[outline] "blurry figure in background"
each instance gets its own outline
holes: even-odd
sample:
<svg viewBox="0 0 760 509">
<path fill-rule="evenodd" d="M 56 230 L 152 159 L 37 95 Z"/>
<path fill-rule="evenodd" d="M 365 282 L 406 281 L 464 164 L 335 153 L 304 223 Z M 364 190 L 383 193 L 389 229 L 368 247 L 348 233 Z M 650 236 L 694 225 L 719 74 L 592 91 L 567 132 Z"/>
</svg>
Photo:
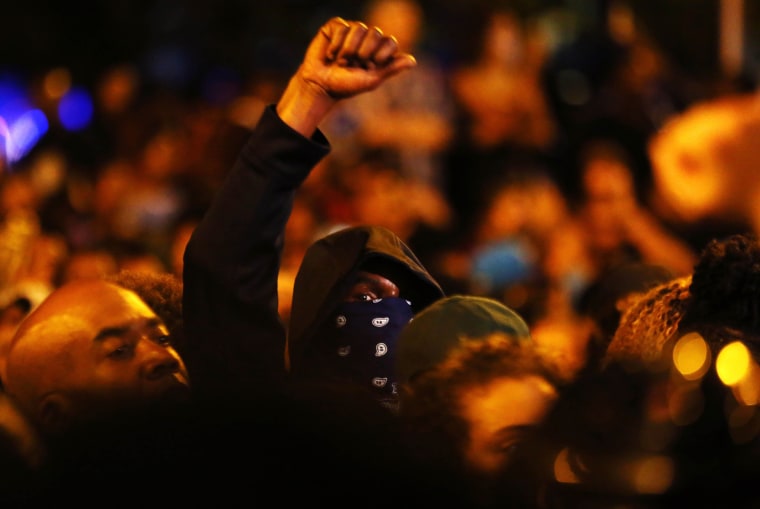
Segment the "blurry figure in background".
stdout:
<svg viewBox="0 0 760 509">
<path fill-rule="evenodd" d="M 548 150 L 553 143 L 556 128 L 541 87 L 540 76 L 545 50 L 541 45 L 538 31 L 531 33 L 531 26 L 516 13 L 508 10 L 494 10 L 485 14 L 483 30 L 476 30 L 482 37 L 478 52 L 472 61 L 451 71 L 452 88 L 461 111 L 465 128 L 463 135 L 476 150 L 487 150 L 495 147 L 504 146 L 520 149 Z"/>
<path fill-rule="evenodd" d="M 81 249 L 71 251 L 62 266 L 58 279 L 58 286 L 75 280 L 92 279 L 100 279 L 106 276 L 117 273 L 119 269 L 118 262 L 114 253 L 105 248 L 95 247 L 97 248 Z"/>
<path fill-rule="evenodd" d="M 65 240 L 60 236 L 43 232 L 38 209 L 44 195 L 35 182 L 35 175 L 28 167 L 13 173 L 0 175 L 0 307 L 3 311 L 3 337 L 0 341 L 0 362 L 8 339 L 6 332 L 12 332 L 20 320 L 57 286 L 59 274 L 62 266 L 67 260 L 68 252 Z"/>
<path fill-rule="evenodd" d="M 579 155 L 580 176 L 582 188 L 578 213 L 587 237 L 587 243 L 594 265 L 594 276 L 620 263 L 634 261 L 661 265 L 678 276 L 690 273 L 696 260 L 696 255 L 688 243 L 677 234 L 673 232 L 649 209 L 649 205 L 640 199 L 630 158 L 624 147 L 612 139 L 592 138 L 584 143 Z"/>
<path fill-rule="evenodd" d="M 131 241 L 113 242 L 106 247 L 114 256 L 119 271 L 125 270 L 158 274 L 167 272 L 167 267 L 164 261 L 150 246 L 138 239 Z"/>
<path fill-rule="evenodd" d="M 364 151 L 385 153 L 398 164 L 403 176 L 439 188 L 442 184 L 442 155 L 451 139 L 453 106 L 444 71 L 435 54 L 426 53 L 424 45 L 424 11 L 418 0 L 370 0 L 364 7 L 364 19 L 368 24 L 377 26 L 385 33 L 394 34 L 401 51 L 413 53 L 417 61 L 415 69 L 383 84 L 375 90 L 342 104 L 330 114 L 323 126 L 328 137 L 336 142 L 332 156 L 350 167 L 363 157 Z"/>
<path fill-rule="evenodd" d="M 40 199 L 28 172 L 4 173 L 0 177 L 0 291 L 15 284 L 20 279 L 27 263 L 30 251 L 41 230 L 40 220 L 37 210 Z"/>
<path fill-rule="evenodd" d="M 352 174 L 352 190 L 349 200 L 353 217 L 352 223 L 384 226 L 392 231 L 407 243 L 413 243 L 416 234 L 422 230 L 446 231 L 450 218 L 449 206 L 438 189 L 416 179 L 405 176 L 399 167 L 388 161 L 368 157 L 351 169 L 346 168 L 343 170 Z"/>
<path fill-rule="evenodd" d="M 68 258 L 68 253 L 65 243 L 61 237 L 53 235 L 41 234 L 32 240 L 19 271 L 17 273 L 13 284 L 3 286 L 0 292 L 0 372 L 2 372 L 5 356 L 13 334 L 22 320 L 58 286 L 60 273 Z M 0 388 L 3 383 L 0 379 Z"/>
<path fill-rule="evenodd" d="M 460 222 L 459 228 L 466 231 L 473 227 L 473 212 L 494 181 L 500 178 L 504 168 L 529 157 L 548 161 L 555 140 L 556 126 L 547 104 L 540 81 L 540 72 L 544 51 L 537 47 L 541 45 L 539 32 L 532 29 L 529 23 L 513 11 L 497 9 L 481 13 L 480 27 L 473 29 L 481 38 L 472 56 L 452 70 L 450 80 L 458 115 L 454 143 L 447 152 L 445 191 Z"/>
<path fill-rule="evenodd" d="M 680 115 L 672 117 L 650 141 L 649 153 L 652 160 L 655 191 L 661 209 L 684 227 L 686 231 L 698 232 L 702 230 L 723 232 L 713 237 L 722 237 L 729 234 L 750 230 L 760 234 L 760 181 L 757 170 L 760 165 L 760 153 L 757 149 L 757 140 L 760 133 L 760 99 L 756 93 L 746 94 L 734 94 L 696 103 Z"/>
<path fill-rule="evenodd" d="M 440 256 L 439 262 L 447 272 L 448 279 L 464 281 L 465 292 L 497 299 L 518 312 L 530 325 L 535 340 L 550 348 L 557 348 L 566 353 L 567 368 L 571 370 L 582 364 L 584 344 L 579 342 L 583 336 L 577 329 L 572 305 L 593 274 L 580 223 L 571 214 L 568 202 L 544 166 L 527 165 L 510 167 L 500 179 L 494 179 L 488 191 L 484 194 L 475 225 L 468 237 L 451 251 Z M 434 271 L 438 264 L 430 264 Z"/>
<path fill-rule="evenodd" d="M 577 304 L 586 288 L 593 282 L 595 267 L 587 245 L 586 234 L 582 223 L 571 209 L 569 201 L 562 193 L 555 179 L 544 179 L 542 184 L 533 187 L 528 229 L 541 247 L 541 253 L 539 271 L 542 276 L 542 296 L 532 311 L 530 324 L 534 341 L 546 350 L 561 352 L 562 366 L 566 373 L 576 373 L 588 363 L 589 326 L 577 312 Z"/>
<path fill-rule="evenodd" d="M 527 287 L 540 276 L 539 261 L 540 255 L 539 248 L 527 231 L 527 224 L 531 213 L 529 190 L 534 183 L 536 177 L 530 169 L 523 171 L 519 169 L 508 173 L 498 182 L 494 182 L 490 192 L 483 197 L 483 204 L 477 225 L 473 230 L 469 245 L 472 261 L 469 277 L 473 293 L 498 298 L 516 309 L 527 310 L 526 302 L 516 302 L 507 295 L 510 290 L 518 286 Z M 524 298 L 524 301 L 532 301 L 534 296 Z"/>
<path fill-rule="evenodd" d="M 609 36 L 619 48 L 620 52 L 595 99 L 596 119 L 611 122 L 622 127 L 638 151 L 645 148 L 646 141 L 655 133 L 673 116 L 684 110 L 691 103 L 704 95 L 708 91 L 703 83 L 690 79 L 669 56 L 658 43 L 657 39 L 647 32 L 645 25 L 636 18 L 631 2 L 615 1 L 607 4 L 606 20 Z M 646 175 L 638 174 L 637 179 Z"/>
<path fill-rule="evenodd" d="M 136 147 L 139 139 L 142 135 L 134 108 L 139 106 L 144 83 L 140 70 L 130 62 L 115 63 L 101 72 L 97 79 L 94 92 L 95 105 L 93 123 L 90 129 L 92 140 L 88 146 L 99 154 L 98 162 L 103 163 L 128 156 Z"/>
<path fill-rule="evenodd" d="M 498 474 L 533 426 L 541 420 L 556 398 L 562 378 L 546 353 L 542 354 L 531 340 L 528 326 L 518 314 L 498 301 L 482 297 L 455 295 L 441 299 L 420 313 L 402 330 L 396 364 L 400 381 L 401 402 L 399 414 L 414 457 L 441 479 L 441 486 L 476 507 L 489 501 L 494 482 L 499 482 Z"/>
<path fill-rule="evenodd" d="M 162 126 L 149 136 L 130 168 L 126 168 L 128 181 L 125 192 L 117 196 L 117 200 L 109 233 L 120 240 L 133 240 L 138 238 L 149 245 L 153 245 L 158 252 L 164 254 L 166 248 L 165 241 L 171 226 L 185 206 L 185 196 L 182 186 L 182 175 L 187 166 L 188 134 L 181 128 Z"/>
</svg>

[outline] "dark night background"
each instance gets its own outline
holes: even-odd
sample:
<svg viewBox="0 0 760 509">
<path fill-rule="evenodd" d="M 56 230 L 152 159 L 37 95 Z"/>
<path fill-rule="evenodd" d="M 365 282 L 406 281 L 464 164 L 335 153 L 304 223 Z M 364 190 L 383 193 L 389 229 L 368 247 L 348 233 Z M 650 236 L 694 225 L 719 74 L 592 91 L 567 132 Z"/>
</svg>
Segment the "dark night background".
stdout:
<svg viewBox="0 0 760 509">
<path fill-rule="evenodd" d="M 152 62 L 171 62 L 179 54 L 189 76 L 196 75 L 211 67 L 224 67 L 246 74 L 252 69 L 265 67 L 289 72 L 300 58 L 305 45 L 320 24 L 334 14 L 353 19 L 361 16 L 361 2 L 346 0 L 319 2 L 304 0 L 123 0 L 97 1 L 19 0 L 3 5 L 0 66 L 19 72 L 34 74 L 56 66 L 68 67 L 75 78 L 85 84 L 94 78 L 103 67 L 122 61 L 133 61 L 148 66 Z M 661 0 L 630 2 L 636 15 L 670 57 L 685 72 L 698 77 L 708 77 L 717 72 L 718 60 L 717 53 L 719 0 Z M 498 0 L 421 0 L 427 19 L 425 43 L 445 60 L 453 62 L 460 58 L 475 38 L 471 27 L 472 13 L 498 4 Z M 503 3 L 529 14 L 560 7 L 571 9 L 592 25 L 599 22 L 600 14 L 608 2 L 597 0 L 513 0 Z M 747 32 L 747 68 L 754 73 L 756 33 Z M 747 29 L 757 26 L 758 6 L 751 2 L 745 2 Z"/>
</svg>

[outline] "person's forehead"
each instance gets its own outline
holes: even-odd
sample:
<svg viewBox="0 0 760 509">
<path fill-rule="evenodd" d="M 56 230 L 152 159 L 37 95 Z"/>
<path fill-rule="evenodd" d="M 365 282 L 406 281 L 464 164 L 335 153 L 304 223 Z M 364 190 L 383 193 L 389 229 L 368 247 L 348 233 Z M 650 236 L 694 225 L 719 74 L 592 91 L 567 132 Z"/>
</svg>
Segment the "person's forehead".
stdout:
<svg viewBox="0 0 760 509">
<path fill-rule="evenodd" d="M 59 289 L 48 297 L 33 314 L 28 317 L 24 325 L 26 329 L 42 326 L 52 326 L 59 327 L 63 330 L 72 331 L 76 329 L 88 329 L 106 325 L 110 322 L 155 317 L 154 312 L 133 292 L 105 282 L 89 282 L 85 284 L 68 285 Z"/>
<path fill-rule="evenodd" d="M 380 285 L 395 285 L 395 282 L 390 279 L 384 275 L 379 273 L 361 270 L 357 272 L 354 282 L 359 283 L 368 283 Z"/>
</svg>

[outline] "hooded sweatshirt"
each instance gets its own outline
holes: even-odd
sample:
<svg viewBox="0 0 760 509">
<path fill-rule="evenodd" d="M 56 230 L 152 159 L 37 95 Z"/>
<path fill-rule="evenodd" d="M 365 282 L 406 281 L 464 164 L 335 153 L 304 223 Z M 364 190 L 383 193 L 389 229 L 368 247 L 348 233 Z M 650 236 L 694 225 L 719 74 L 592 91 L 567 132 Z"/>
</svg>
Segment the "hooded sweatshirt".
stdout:
<svg viewBox="0 0 760 509">
<path fill-rule="evenodd" d="M 310 365 L 306 355 L 318 332 L 336 309 L 356 270 L 383 259 L 385 276 L 398 284 L 415 313 L 443 296 L 443 292 L 411 250 L 390 230 L 380 227 L 360 226 L 347 228 L 317 240 L 307 251 L 295 280 L 290 322 L 287 329 L 278 314 L 278 279 L 285 226 L 292 210 L 295 193 L 317 163 L 330 152 L 330 144 L 319 130 L 308 140 L 282 122 L 271 105 L 264 112 L 248 141 L 187 245 L 184 257 L 183 311 L 187 344 L 184 358 L 195 395 L 213 400 L 226 394 L 272 390 L 272 384 L 282 384 L 289 377 L 283 355 L 289 353 L 292 375 L 306 374 Z M 290 348 L 286 353 L 286 329 Z"/>
<path fill-rule="evenodd" d="M 377 273 L 391 280 L 399 287 L 401 296 L 411 307 L 406 322 L 397 324 L 397 332 L 415 314 L 443 296 L 444 292 L 408 246 L 389 229 L 378 226 L 350 226 L 317 240 L 307 251 L 295 279 L 287 349 L 291 374 L 296 377 L 305 376 L 329 376 L 333 363 L 326 364 L 319 358 L 323 345 L 330 342 L 337 331 L 329 323 L 330 319 L 357 313 L 362 304 L 345 305 L 341 302 L 359 269 Z M 390 369 L 396 348 L 387 341 L 394 341 L 393 333 L 384 334 L 379 332 L 377 341 L 382 341 L 383 348 L 375 356 L 387 354 L 382 370 Z M 373 341 L 372 330 L 363 329 L 360 340 Z M 395 311 L 386 308 L 377 316 L 382 320 Z M 366 360 L 353 358 L 347 362 L 366 364 Z M 369 356 L 378 350 L 370 345 Z"/>
</svg>

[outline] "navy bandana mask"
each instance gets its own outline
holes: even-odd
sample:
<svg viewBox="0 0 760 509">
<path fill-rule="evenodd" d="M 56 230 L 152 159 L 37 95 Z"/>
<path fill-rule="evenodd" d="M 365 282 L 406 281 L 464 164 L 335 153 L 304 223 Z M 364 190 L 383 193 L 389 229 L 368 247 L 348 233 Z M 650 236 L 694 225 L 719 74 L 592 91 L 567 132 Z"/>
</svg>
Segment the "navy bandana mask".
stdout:
<svg viewBox="0 0 760 509">
<path fill-rule="evenodd" d="M 349 380 L 370 389 L 384 405 L 392 409 L 397 406 L 398 392 L 395 374 L 395 358 L 397 341 L 402 328 L 412 319 L 413 314 L 410 302 L 402 298 L 391 297 L 367 302 L 347 302 L 339 304 L 324 326 L 321 344 L 319 348 L 319 362 L 331 375 L 344 380 Z"/>
</svg>

